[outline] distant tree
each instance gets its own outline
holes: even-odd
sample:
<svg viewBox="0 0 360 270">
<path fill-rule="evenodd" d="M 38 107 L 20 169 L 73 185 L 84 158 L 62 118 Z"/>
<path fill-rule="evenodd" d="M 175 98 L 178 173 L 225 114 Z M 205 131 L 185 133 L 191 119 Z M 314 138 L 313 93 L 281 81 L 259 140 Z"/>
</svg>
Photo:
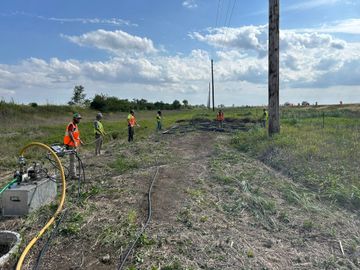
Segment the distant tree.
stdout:
<svg viewBox="0 0 360 270">
<path fill-rule="evenodd" d="M 34 108 L 38 107 L 38 104 L 35 102 L 31 102 L 33 103 L 29 103 L 30 106 Z"/>
<path fill-rule="evenodd" d="M 100 95 L 95 95 L 94 99 L 92 100 L 90 104 L 90 108 L 95 110 L 102 111 L 102 112 L 106 110 L 106 106 L 107 104 L 106 100 L 106 96 L 102 94 Z"/>
<path fill-rule="evenodd" d="M 172 104 L 172 108 L 175 109 L 180 109 L 181 107 L 181 105 L 180 101 L 176 100 L 174 100 Z"/>
<path fill-rule="evenodd" d="M 84 100 L 84 104 L 86 107 L 90 107 L 91 101 L 91 99 L 86 99 Z"/>
<path fill-rule="evenodd" d="M 183 104 L 186 109 L 188 106 L 188 101 L 186 99 L 182 101 Z"/>
<path fill-rule="evenodd" d="M 161 110 L 165 109 L 166 105 L 163 101 L 158 101 L 154 103 L 155 109 Z"/>
<path fill-rule="evenodd" d="M 303 101 L 301 105 L 304 106 L 308 106 L 311 104 L 309 102 L 305 101 Z"/>
<path fill-rule="evenodd" d="M 85 90 L 83 86 L 81 85 L 77 85 L 76 87 L 75 85 L 73 92 L 73 96 L 71 100 L 71 101 L 68 102 L 69 105 L 83 105 L 85 103 L 85 99 L 86 95 L 84 92 Z"/>
</svg>

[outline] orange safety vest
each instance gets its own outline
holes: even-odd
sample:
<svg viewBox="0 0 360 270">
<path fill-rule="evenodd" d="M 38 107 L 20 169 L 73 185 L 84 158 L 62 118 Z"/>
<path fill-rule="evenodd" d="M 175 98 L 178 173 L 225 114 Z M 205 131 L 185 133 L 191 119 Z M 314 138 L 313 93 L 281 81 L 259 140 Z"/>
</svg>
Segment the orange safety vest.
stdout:
<svg viewBox="0 0 360 270">
<path fill-rule="evenodd" d="M 224 119 L 224 115 L 221 111 L 221 113 L 218 113 L 217 116 L 217 120 L 219 121 L 223 121 Z"/>
<path fill-rule="evenodd" d="M 128 116 L 128 124 L 132 127 L 134 127 L 136 125 L 136 121 L 135 116 L 134 116 L 130 114 Z"/>
<path fill-rule="evenodd" d="M 78 130 L 78 126 L 72 122 L 71 122 L 67 125 L 64 138 L 64 144 L 73 147 L 77 147 L 80 143 L 80 131 Z M 74 140 L 75 140 L 75 145 L 74 143 L 71 139 L 70 135 L 68 130 L 70 125 L 73 125 L 74 127 L 73 132 L 72 132 Z"/>
</svg>

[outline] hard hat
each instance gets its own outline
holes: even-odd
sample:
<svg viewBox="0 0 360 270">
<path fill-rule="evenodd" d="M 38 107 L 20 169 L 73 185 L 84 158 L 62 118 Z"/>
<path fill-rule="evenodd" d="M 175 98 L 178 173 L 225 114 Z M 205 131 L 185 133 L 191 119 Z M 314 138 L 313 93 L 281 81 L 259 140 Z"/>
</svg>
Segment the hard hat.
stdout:
<svg viewBox="0 0 360 270">
<path fill-rule="evenodd" d="M 103 116 L 101 112 L 100 112 L 95 116 L 98 118 L 102 118 Z"/>
<path fill-rule="evenodd" d="M 78 113 L 74 113 L 73 116 L 74 119 L 81 119 L 82 118 L 80 114 Z"/>
</svg>

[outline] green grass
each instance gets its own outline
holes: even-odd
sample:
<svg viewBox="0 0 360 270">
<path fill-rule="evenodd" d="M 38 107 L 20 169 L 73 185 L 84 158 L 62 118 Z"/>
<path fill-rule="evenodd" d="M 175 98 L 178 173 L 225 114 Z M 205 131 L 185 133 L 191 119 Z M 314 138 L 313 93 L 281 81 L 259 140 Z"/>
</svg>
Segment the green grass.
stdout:
<svg viewBox="0 0 360 270">
<path fill-rule="evenodd" d="M 325 122 L 324 128 L 322 116 L 322 111 L 313 108 L 306 110 L 295 108 L 292 116 L 284 119 L 281 123 L 281 133 L 269 138 L 266 130 L 256 127 L 246 133 L 238 133 L 232 140 L 233 145 L 238 149 L 258 159 L 289 176 L 297 182 L 301 183 L 314 192 L 318 198 L 330 200 L 350 209 L 358 209 L 360 205 L 360 184 L 358 174 L 358 162 L 360 158 L 360 136 L 359 132 L 360 124 L 359 118 L 353 118 L 360 112 L 354 111 L 343 111 L 338 108 L 326 110 L 322 109 L 326 115 Z M 302 194 L 297 197 L 288 190 L 284 189 L 284 196 L 290 201 L 306 201 L 306 195 Z M 287 108 L 287 116 L 291 115 L 291 110 Z"/>
<path fill-rule="evenodd" d="M 124 156 L 119 156 L 121 157 L 117 158 L 115 162 L 111 164 L 110 165 L 111 168 L 115 169 L 115 171 L 119 173 L 123 173 L 129 170 L 133 169 L 138 168 L 138 163 L 134 160 L 130 160 Z"/>
</svg>

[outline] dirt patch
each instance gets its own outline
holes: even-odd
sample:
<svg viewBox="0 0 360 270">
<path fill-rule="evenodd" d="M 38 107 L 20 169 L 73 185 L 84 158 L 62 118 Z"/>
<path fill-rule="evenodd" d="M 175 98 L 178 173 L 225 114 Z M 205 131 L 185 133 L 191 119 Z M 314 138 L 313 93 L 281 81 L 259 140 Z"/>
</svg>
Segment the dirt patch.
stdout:
<svg viewBox="0 0 360 270">
<path fill-rule="evenodd" d="M 199 131 L 205 131 L 209 132 L 210 131 L 230 133 L 240 131 L 247 131 L 254 126 L 260 124 L 260 121 L 254 120 L 247 118 L 240 119 L 236 118 L 225 118 L 221 126 L 218 121 L 205 118 L 194 118 L 190 120 L 178 120 L 176 125 L 173 126 L 167 130 L 162 133 L 165 134 L 182 134 L 190 132 Z"/>
<path fill-rule="evenodd" d="M 213 150 L 211 146 L 214 144 L 215 139 L 213 135 L 197 134 L 195 136 L 191 136 L 191 140 L 188 136 L 183 136 L 179 138 L 173 138 L 169 139 L 168 151 L 171 151 L 173 156 L 178 157 L 177 163 L 162 166 L 159 171 L 159 176 L 157 177 L 153 191 L 153 204 L 154 212 L 153 223 L 172 222 L 176 221 L 177 215 L 186 201 L 187 197 L 186 190 L 193 185 L 196 180 L 196 177 L 203 172 L 203 168 L 207 162 L 207 157 L 211 156 Z"/>
</svg>

